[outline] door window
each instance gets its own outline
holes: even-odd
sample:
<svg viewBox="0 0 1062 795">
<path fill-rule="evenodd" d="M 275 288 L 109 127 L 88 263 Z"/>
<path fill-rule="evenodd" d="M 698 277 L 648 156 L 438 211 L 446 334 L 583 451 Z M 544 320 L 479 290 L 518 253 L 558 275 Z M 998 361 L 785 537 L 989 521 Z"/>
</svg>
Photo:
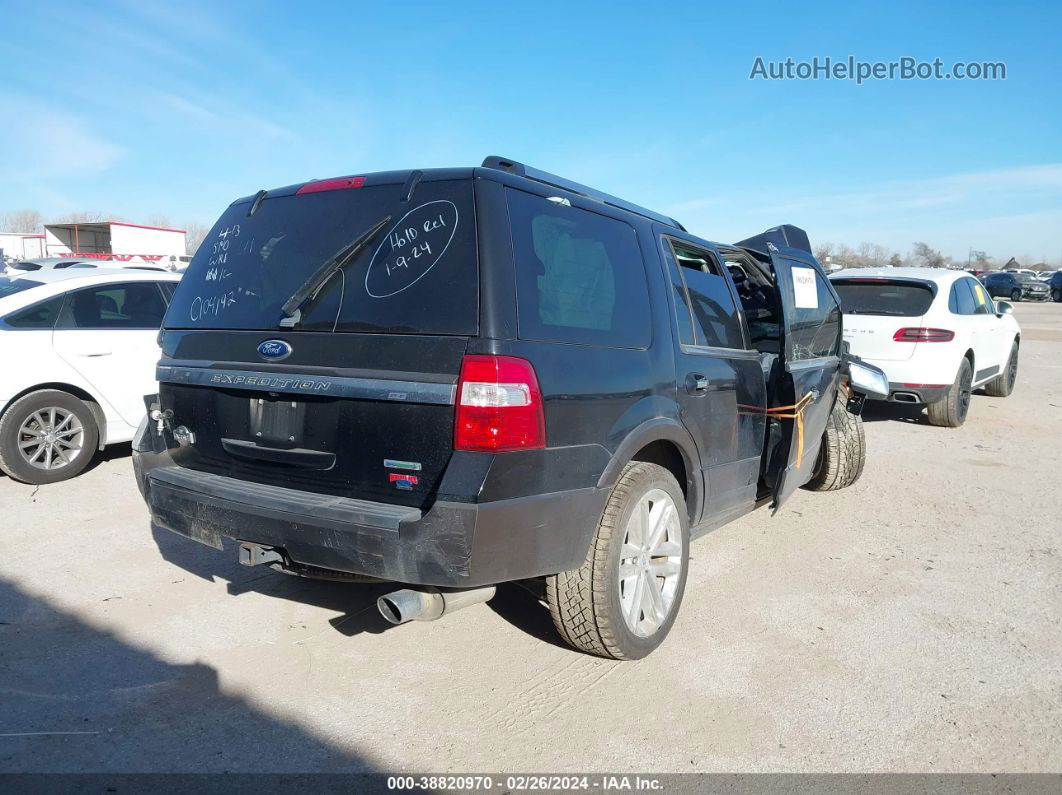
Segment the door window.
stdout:
<svg viewBox="0 0 1062 795">
<path fill-rule="evenodd" d="M 166 309 L 162 294 L 153 282 L 141 282 L 121 285 L 109 284 L 94 288 L 79 290 L 69 296 L 56 328 L 71 329 L 156 329 L 160 327 Z"/>
<path fill-rule="evenodd" d="M 621 221 L 510 188 L 507 194 L 517 278 L 518 321 L 520 338 L 526 339 L 642 349 L 648 346 L 651 338 L 650 313 L 644 265 L 634 228 Z"/>
<path fill-rule="evenodd" d="M 691 316 L 695 345 L 734 349 L 745 349 L 744 341 L 734 296 L 718 262 L 712 253 L 679 240 L 670 239 L 670 244 L 680 277 L 685 284 L 686 300 Z"/>
<path fill-rule="evenodd" d="M 824 278 L 813 267 L 794 262 L 792 266 L 793 316 L 789 320 L 789 332 L 791 343 L 791 358 L 796 361 L 839 355 L 841 340 L 841 309 Z"/>
<path fill-rule="evenodd" d="M 976 313 L 977 305 L 977 300 L 968 282 L 969 280 L 962 279 L 953 283 L 949 296 L 949 309 L 953 314 L 962 315 L 972 315 Z"/>
<path fill-rule="evenodd" d="M 63 305 L 64 296 L 59 297 L 44 301 L 17 312 L 6 318 L 4 322 L 9 326 L 16 328 L 31 329 L 49 329 L 53 327 Z"/>
</svg>

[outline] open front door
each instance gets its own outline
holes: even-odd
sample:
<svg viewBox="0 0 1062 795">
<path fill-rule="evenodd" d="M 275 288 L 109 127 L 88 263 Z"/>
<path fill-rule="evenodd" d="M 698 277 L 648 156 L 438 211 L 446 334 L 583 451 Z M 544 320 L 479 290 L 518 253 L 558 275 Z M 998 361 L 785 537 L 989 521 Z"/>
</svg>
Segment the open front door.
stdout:
<svg viewBox="0 0 1062 795">
<path fill-rule="evenodd" d="M 830 415 L 841 376 L 841 313 L 839 300 L 820 265 L 807 252 L 768 244 L 782 309 L 782 360 L 769 402 L 769 414 L 781 423 L 781 438 L 773 451 L 767 472 L 768 484 L 773 479 L 773 506 L 775 510 L 798 488 L 812 477 L 817 463 L 823 435 Z"/>
</svg>

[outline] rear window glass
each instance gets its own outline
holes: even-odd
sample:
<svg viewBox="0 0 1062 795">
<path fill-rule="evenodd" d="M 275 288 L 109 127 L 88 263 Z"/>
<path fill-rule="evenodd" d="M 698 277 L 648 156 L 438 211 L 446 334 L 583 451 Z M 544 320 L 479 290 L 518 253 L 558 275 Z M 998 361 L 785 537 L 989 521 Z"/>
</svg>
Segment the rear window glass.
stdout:
<svg viewBox="0 0 1062 795">
<path fill-rule="evenodd" d="M 297 330 L 318 331 L 460 335 L 476 334 L 478 323 L 478 270 L 472 180 L 421 181 L 410 201 L 405 203 L 402 183 L 265 198 L 253 216 L 248 217 L 249 203 L 234 205 L 225 212 L 196 252 L 174 295 L 164 324 L 167 328 L 276 330 L 285 316 L 281 308 L 318 269 L 387 216 L 391 219 L 369 245 L 320 287 L 302 307 Z"/>
<path fill-rule="evenodd" d="M 34 281 L 29 279 L 8 279 L 0 277 L 0 298 L 18 293 L 36 286 L 40 286 L 41 282 Z"/>
<path fill-rule="evenodd" d="M 887 280 L 871 280 L 833 280 L 833 285 L 842 302 L 842 311 L 846 314 L 854 314 L 904 316 L 914 317 L 924 315 L 928 310 L 934 299 L 934 293 L 931 287 L 915 283 Z"/>
<path fill-rule="evenodd" d="M 628 348 L 647 348 L 651 336 L 647 286 L 644 265 L 633 226 L 599 214 L 560 204 L 522 191 L 506 189 L 517 274 L 518 320 L 520 338 L 527 339 Z"/>
</svg>

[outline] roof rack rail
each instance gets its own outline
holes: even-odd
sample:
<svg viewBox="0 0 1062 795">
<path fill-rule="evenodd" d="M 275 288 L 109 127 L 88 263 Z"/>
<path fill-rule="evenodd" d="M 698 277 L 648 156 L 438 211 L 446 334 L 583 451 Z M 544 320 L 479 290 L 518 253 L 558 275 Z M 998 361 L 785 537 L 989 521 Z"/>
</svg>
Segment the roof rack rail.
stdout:
<svg viewBox="0 0 1062 795">
<path fill-rule="evenodd" d="M 482 167 L 509 172 L 555 187 L 625 210 L 666 225 L 674 227 L 682 231 L 686 231 L 685 227 L 674 218 L 658 213 L 603 192 L 550 173 L 526 165 L 510 159 L 497 156 L 488 156 L 483 160 Z"/>
</svg>

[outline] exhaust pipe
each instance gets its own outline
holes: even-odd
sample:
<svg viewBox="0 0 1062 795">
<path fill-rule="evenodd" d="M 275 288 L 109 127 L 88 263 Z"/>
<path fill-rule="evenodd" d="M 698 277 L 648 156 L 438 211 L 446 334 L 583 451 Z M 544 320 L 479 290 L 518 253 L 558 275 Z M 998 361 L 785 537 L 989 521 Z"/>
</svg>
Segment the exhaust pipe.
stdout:
<svg viewBox="0 0 1062 795">
<path fill-rule="evenodd" d="M 447 614 L 468 606 L 489 601 L 496 594 L 496 586 L 482 588 L 442 592 L 432 588 L 422 590 L 402 589 L 380 597 L 377 602 L 377 606 L 382 616 L 391 623 L 397 625 L 413 620 L 426 621 L 436 620 Z"/>
</svg>

